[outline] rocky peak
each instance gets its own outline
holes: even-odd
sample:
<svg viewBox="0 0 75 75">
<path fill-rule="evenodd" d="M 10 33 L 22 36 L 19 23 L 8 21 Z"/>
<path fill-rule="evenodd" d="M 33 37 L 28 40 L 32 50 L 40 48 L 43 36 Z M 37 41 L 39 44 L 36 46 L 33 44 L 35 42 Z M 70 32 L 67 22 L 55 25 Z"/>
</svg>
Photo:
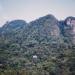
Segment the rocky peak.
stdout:
<svg viewBox="0 0 75 75">
<path fill-rule="evenodd" d="M 71 41 L 74 45 L 75 43 L 75 17 L 68 17 L 65 19 L 65 24 L 64 31 L 65 37 L 66 35 L 69 39 L 70 38 Z"/>
<path fill-rule="evenodd" d="M 67 18 L 66 18 L 65 22 L 67 26 L 68 28 L 69 26 L 69 29 L 71 33 L 71 34 L 75 34 L 75 17 L 69 17 Z"/>
</svg>

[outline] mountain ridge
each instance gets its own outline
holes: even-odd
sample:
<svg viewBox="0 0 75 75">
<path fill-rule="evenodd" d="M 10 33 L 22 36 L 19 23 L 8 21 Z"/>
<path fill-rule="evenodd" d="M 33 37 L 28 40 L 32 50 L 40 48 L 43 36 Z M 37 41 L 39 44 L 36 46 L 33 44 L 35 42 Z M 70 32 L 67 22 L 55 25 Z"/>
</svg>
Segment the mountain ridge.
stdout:
<svg viewBox="0 0 75 75">
<path fill-rule="evenodd" d="M 5 24 L 0 28 L 0 32 L 4 33 L 8 32 L 7 33 L 11 32 L 9 31 L 13 32 L 10 30 L 18 30 L 23 28 L 21 27 L 25 28 L 24 30 L 26 29 L 27 30 L 28 28 L 30 31 L 32 26 L 33 29 L 37 29 L 37 31 L 40 35 L 44 35 L 41 37 L 44 37 L 45 35 L 45 38 L 47 33 L 48 37 L 50 35 L 62 35 L 66 37 L 72 36 L 71 35 L 71 33 L 73 37 L 74 36 L 72 32 L 73 31 L 75 30 L 70 29 L 73 27 L 71 26 L 75 26 L 70 24 L 69 26 L 68 23 L 69 23 L 68 20 L 71 19 L 75 20 L 75 17 L 70 16 L 68 17 L 63 21 L 61 21 L 61 22 L 56 19 L 53 15 L 49 14 L 48 15 L 41 17 L 35 20 L 28 23 L 25 22 L 27 21 L 21 20 L 13 20 L 9 22 L 8 22 Z M 70 32 L 68 34 L 68 31 L 67 33 L 68 27 Z M 27 27 L 27 29 L 26 28 L 24 27 Z"/>
</svg>

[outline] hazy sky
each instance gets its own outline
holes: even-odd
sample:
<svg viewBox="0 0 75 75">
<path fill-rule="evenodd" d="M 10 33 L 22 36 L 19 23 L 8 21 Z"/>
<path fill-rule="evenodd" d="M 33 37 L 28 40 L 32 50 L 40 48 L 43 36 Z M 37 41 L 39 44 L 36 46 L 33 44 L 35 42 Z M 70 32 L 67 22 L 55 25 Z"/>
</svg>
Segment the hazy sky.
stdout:
<svg viewBox="0 0 75 75">
<path fill-rule="evenodd" d="M 28 22 L 40 17 L 48 14 L 53 14 L 56 18 L 60 20 L 61 19 L 63 19 L 67 17 L 68 16 L 75 16 L 75 0 L 0 0 L 0 26 L 1 26 L 7 21 L 9 21 L 15 19 L 23 19 L 27 21 Z"/>
</svg>

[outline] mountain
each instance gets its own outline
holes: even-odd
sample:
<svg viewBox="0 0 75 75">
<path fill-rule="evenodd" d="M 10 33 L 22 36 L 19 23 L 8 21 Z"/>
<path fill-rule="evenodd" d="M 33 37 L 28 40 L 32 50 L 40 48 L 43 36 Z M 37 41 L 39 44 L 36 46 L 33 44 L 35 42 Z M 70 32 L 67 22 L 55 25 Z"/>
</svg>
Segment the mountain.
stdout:
<svg viewBox="0 0 75 75">
<path fill-rule="evenodd" d="M 19 43 L 22 45 L 25 41 L 26 43 L 23 45 L 27 44 L 26 45 L 32 44 L 47 43 L 45 44 L 51 43 L 55 43 L 53 42 L 57 43 L 61 41 L 58 39 L 61 39 L 60 34 L 60 30 L 58 26 L 59 22 L 53 15 L 47 15 L 45 16 L 40 18 L 36 20 L 31 22 L 28 24 L 24 21 L 22 20 L 16 20 L 9 22 L 6 23 L 2 28 L 2 32 L 1 33 L 3 37 L 4 35 L 4 39 L 10 41 L 10 42 Z"/>
<path fill-rule="evenodd" d="M 48 74 L 51 69 L 50 75 L 52 72 L 58 74 L 52 74 L 53 75 L 64 75 L 62 74 L 61 74 L 61 70 L 64 74 L 63 70 L 66 69 L 65 71 L 67 74 L 65 75 L 68 75 L 68 73 L 67 71 L 69 70 L 68 67 L 71 68 L 74 68 L 71 66 L 74 66 L 74 62 L 73 61 L 74 59 L 72 60 L 68 57 L 72 57 L 74 53 L 75 45 L 75 17 L 68 17 L 64 20 L 58 21 L 53 15 L 49 14 L 48 15 L 41 17 L 40 18 L 33 21 L 29 23 L 23 20 L 15 20 L 7 22 L 0 28 L 0 64 L 5 65 L 3 64 L 7 65 L 3 67 L 10 69 L 9 68 L 9 67 L 18 69 L 25 68 L 30 71 L 30 70 L 34 71 L 34 67 L 41 70 L 46 71 Z M 66 65 L 71 64 L 68 66 Z M 73 71 L 75 69 L 71 70 Z"/>
</svg>

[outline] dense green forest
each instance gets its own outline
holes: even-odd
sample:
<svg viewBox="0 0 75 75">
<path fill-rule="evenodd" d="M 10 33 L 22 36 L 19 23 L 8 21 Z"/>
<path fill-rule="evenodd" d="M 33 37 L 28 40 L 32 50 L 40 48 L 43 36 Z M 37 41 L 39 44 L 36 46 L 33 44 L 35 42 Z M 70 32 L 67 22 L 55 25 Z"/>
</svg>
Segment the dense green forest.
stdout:
<svg viewBox="0 0 75 75">
<path fill-rule="evenodd" d="M 75 22 L 72 21 L 75 21 L 75 17 L 69 17 L 67 18 L 63 21 L 59 21 L 52 15 L 47 15 L 45 16 L 40 18 L 33 21 L 29 23 L 27 23 L 23 20 L 15 20 L 10 22 L 6 22 L 6 24 L 2 25 L 4 26 L 0 28 L 0 75 L 75 75 L 75 31 L 74 33 Z"/>
</svg>

